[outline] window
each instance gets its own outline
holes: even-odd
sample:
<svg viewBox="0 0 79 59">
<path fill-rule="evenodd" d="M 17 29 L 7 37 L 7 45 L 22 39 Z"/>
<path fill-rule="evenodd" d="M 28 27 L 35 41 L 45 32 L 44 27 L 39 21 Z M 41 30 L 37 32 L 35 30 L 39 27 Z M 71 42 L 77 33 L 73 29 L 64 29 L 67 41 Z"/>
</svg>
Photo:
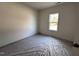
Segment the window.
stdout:
<svg viewBox="0 0 79 59">
<path fill-rule="evenodd" d="M 58 21 L 59 13 L 55 13 L 53 14 L 49 14 L 49 30 L 57 31 L 58 29 Z"/>
</svg>

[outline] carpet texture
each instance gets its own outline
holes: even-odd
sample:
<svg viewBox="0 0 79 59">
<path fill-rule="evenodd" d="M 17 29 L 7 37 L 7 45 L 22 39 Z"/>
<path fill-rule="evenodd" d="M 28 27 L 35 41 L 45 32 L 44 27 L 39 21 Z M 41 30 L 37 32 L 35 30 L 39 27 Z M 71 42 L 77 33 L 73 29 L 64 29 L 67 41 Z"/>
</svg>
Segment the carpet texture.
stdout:
<svg viewBox="0 0 79 59">
<path fill-rule="evenodd" d="M 28 38 L 26 38 L 22 40 L 16 42 L 5 46 L 0 48 L 0 53 L 3 53 L 1 54 L 0 55 L 3 56 L 73 56 L 72 43 L 68 41 L 63 40 L 54 38 L 49 36 L 41 35 L 36 35 L 32 36 Z"/>
</svg>

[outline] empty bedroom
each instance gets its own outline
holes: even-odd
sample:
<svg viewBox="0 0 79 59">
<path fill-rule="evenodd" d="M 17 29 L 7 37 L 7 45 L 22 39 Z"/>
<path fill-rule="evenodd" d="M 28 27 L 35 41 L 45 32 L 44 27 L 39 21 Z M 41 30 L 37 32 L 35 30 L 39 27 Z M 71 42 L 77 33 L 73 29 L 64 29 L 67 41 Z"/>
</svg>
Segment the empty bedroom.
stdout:
<svg viewBox="0 0 79 59">
<path fill-rule="evenodd" d="M 79 26 L 79 2 L 0 2 L 0 56 L 79 56 Z"/>
</svg>

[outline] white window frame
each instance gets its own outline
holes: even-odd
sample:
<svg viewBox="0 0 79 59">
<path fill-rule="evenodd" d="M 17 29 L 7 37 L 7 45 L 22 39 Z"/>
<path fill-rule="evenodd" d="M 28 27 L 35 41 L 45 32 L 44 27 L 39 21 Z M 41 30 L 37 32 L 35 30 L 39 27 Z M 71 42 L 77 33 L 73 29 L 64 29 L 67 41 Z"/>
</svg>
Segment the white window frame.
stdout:
<svg viewBox="0 0 79 59">
<path fill-rule="evenodd" d="M 48 22 L 50 23 L 50 15 L 53 14 L 58 14 L 58 19 L 57 26 L 57 30 L 51 29 L 50 28 L 49 29 L 50 25 L 49 23 L 48 26 L 48 30 L 51 31 L 58 31 L 59 23 L 59 13 L 53 13 L 49 14 L 48 18 L 49 16 Z"/>
</svg>

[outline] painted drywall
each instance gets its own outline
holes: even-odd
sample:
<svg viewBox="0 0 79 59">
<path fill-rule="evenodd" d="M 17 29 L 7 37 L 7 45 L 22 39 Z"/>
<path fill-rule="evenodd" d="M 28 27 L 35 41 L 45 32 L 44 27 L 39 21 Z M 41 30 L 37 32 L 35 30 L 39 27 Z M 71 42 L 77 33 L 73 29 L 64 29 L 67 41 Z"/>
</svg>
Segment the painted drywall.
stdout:
<svg viewBox="0 0 79 59">
<path fill-rule="evenodd" d="M 39 32 L 43 34 L 49 35 L 61 38 L 61 39 L 65 39 L 71 41 L 75 40 L 74 39 L 74 33 L 73 35 L 74 31 L 75 17 L 75 7 L 73 3 L 63 3 L 63 4 L 49 8 L 45 9 L 40 11 L 40 26 L 39 24 L 40 28 Z M 59 13 L 59 20 L 58 31 L 57 32 L 53 31 L 49 31 L 48 28 L 48 26 L 49 22 L 48 24 L 49 17 L 48 19 L 49 14 L 51 14 L 52 13 Z"/>
<path fill-rule="evenodd" d="M 10 43 L 13 43 L 14 42 L 22 39 L 28 37 L 37 33 L 37 11 L 27 6 L 23 5 L 19 3 L 0 3 L 0 47 Z"/>
<path fill-rule="evenodd" d="M 76 3 L 75 5 L 76 17 L 75 21 L 76 19 L 75 23 L 75 27 L 73 28 L 75 28 L 74 33 L 74 43 L 75 43 L 79 44 L 79 3 Z"/>
</svg>

